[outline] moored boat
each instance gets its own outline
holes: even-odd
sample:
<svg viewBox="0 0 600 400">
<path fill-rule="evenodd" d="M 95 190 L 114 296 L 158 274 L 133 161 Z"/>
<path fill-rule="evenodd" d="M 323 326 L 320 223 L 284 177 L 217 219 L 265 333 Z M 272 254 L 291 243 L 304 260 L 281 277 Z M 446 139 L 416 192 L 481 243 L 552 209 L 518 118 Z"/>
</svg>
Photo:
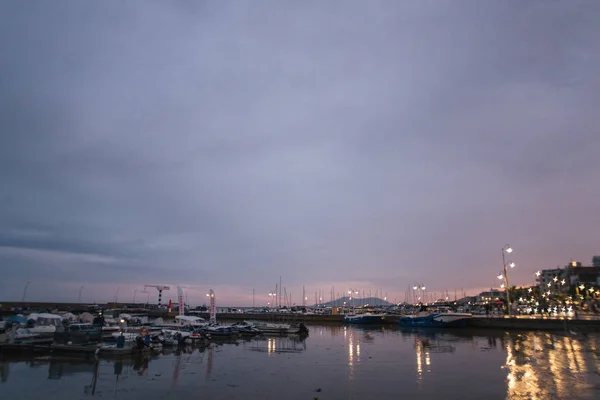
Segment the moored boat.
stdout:
<svg viewBox="0 0 600 400">
<path fill-rule="evenodd" d="M 366 314 L 348 315 L 344 316 L 344 323 L 353 324 L 381 324 L 384 319 L 384 314 L 376 314 L 364 313 Z"/>
<path fill-rule="evenodd" d="M 472 314 L 468 313 L 432 313 L 432 314 L 408 316 L 402 317 L 397 321 L 401 326 L 412 327 L 466 327 L 468 320 L 472 318 Z"/>
</svg>

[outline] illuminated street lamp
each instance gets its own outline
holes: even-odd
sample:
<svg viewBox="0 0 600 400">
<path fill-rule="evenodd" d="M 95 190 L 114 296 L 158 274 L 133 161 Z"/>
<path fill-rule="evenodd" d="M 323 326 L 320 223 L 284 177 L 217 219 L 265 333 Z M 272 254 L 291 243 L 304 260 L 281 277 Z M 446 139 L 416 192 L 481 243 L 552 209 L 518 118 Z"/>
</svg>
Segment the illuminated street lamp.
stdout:
<svg viewBox="0 0 600 400">
<path fill-rule="evenodd" d="M 502 249 L 502 256 L 504 276 L 504 288 L 506 292 L 507 306 L 507 311 L 510 316 L 511 312 L 511 304 L 510 299 L 509 286 L 507 266 L 511 268 L 515 268 L 515 263 L 509 261 L 508 266 L 505 259 L 505 253 L 511 254 L 514 251 L 510 245 L 506 244 Z"/>
<path fill-rule="evenodd" d="M 419 291 L 419 293 L 418 300 L 420 301 L 423 296 L 424 298 L 423 294 L 426 289 L 426 287 L 425 285 L 421 283 L 421 284 L 418 283 L 413 286 L 413 290 L 418 291 Z"/>
<path fill-rule="evenodd" d="M 271 300 L 269 304 L 270 306 L 270 303 L 273 303 L 274 296 L 276 296 L 276 293 L 272 292 L 269 292 L 269 295 Z"/>
</svg>

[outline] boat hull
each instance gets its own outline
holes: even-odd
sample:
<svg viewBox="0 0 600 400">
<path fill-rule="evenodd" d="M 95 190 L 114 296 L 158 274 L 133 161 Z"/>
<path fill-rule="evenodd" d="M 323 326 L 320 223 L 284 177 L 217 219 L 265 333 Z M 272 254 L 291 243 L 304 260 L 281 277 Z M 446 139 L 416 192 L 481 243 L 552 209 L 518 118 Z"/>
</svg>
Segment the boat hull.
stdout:
<svg viewBox="0 0 600 400">
<path fill-rule="evenodd" d="M 361 315 L 357 316 L 348 316 L 344 317 L 344 323 L 351 324 L 366 324 L 371 325 L 382 324 L 384 317 L 381 315 Z"/>
<path fill-rule="evenodd" d="M 403 317 L 398 320 L 398 322 L 401 326 L 408 327 L 434 327 L 463 328 L 467 326 L 468 321 L 472 316 L 469 314 L 432 314 L 427 316 L 407 317 Z"/>
</svg>

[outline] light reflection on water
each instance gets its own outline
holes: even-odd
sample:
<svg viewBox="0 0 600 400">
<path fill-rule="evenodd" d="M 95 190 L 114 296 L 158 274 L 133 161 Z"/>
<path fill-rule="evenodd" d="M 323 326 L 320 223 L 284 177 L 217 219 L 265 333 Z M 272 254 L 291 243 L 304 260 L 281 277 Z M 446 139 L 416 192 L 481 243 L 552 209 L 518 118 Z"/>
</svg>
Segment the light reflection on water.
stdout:
<svg viewBox="0 0 600 400">
<path fill-rule="evenodd" d="M 600 398 L 599 334 L 514 333 L 460 330 L 403 330 L 386 327 L 368 328 L 348 326 L 312 326 L 310 336 L 305 340 L 299 337 L 270 337 L 233 341 L 204 348 L 165 349 L 161 354 L 141 355 L 120 360 L 70 359 L 51 357 L 16 357 L 0 359 L 0 392 L 8 398 L 33 399 L 43 395 L 45 399 L 106 397 L 128 399 L 132 396 L 153 399 L 198 394 L 213 398 L 310 399 L 315 398 L 396 398 L 401 394 L 407 398 L 516 399 L 585 399 Z"/>
</svg>

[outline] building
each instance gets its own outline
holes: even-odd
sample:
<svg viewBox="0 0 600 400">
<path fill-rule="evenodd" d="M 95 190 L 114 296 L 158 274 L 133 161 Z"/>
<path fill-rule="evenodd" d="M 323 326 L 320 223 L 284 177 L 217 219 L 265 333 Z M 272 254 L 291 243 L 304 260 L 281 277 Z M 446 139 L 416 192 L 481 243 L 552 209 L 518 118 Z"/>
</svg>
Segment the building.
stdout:
<svg viewBox="0 0 600 400">
<path fill-rule="evenodd" d="M 582 266 L 579 266 L 571 268 L 569 279 L 570 277 L 570 283 L 576 285 L 583 284 L 600 285 L 600 266 L 592 266 L 586 267 Z"/>
<path fill-rule="evenodd" d="M 553 293 L 562 292 L 566 293 L 568 291 L 570 282 L 569 280 L 570 272 L 574 265 L 581 264 L 579 263 L 573 262 L 564 268 L 560 268 L 541 270 L 536 278 L 537 284 L 541 291 L 545 291 L 549 290 Z"/>
<path fill-rule="evenodd" d="M 600 256 L 593 256 L 592 261 L 592 266 L 595 267 L 600 267 Z"/>
<path fill-rule="evenodd" d="M 481 292 L 477 297 L 477 302 L 480 303 L 485 303 L 502 302 L 505 297 L 505 291 L 500 289 L 490 289 L 490 291 L 485 292 Z"/>
</svg>

